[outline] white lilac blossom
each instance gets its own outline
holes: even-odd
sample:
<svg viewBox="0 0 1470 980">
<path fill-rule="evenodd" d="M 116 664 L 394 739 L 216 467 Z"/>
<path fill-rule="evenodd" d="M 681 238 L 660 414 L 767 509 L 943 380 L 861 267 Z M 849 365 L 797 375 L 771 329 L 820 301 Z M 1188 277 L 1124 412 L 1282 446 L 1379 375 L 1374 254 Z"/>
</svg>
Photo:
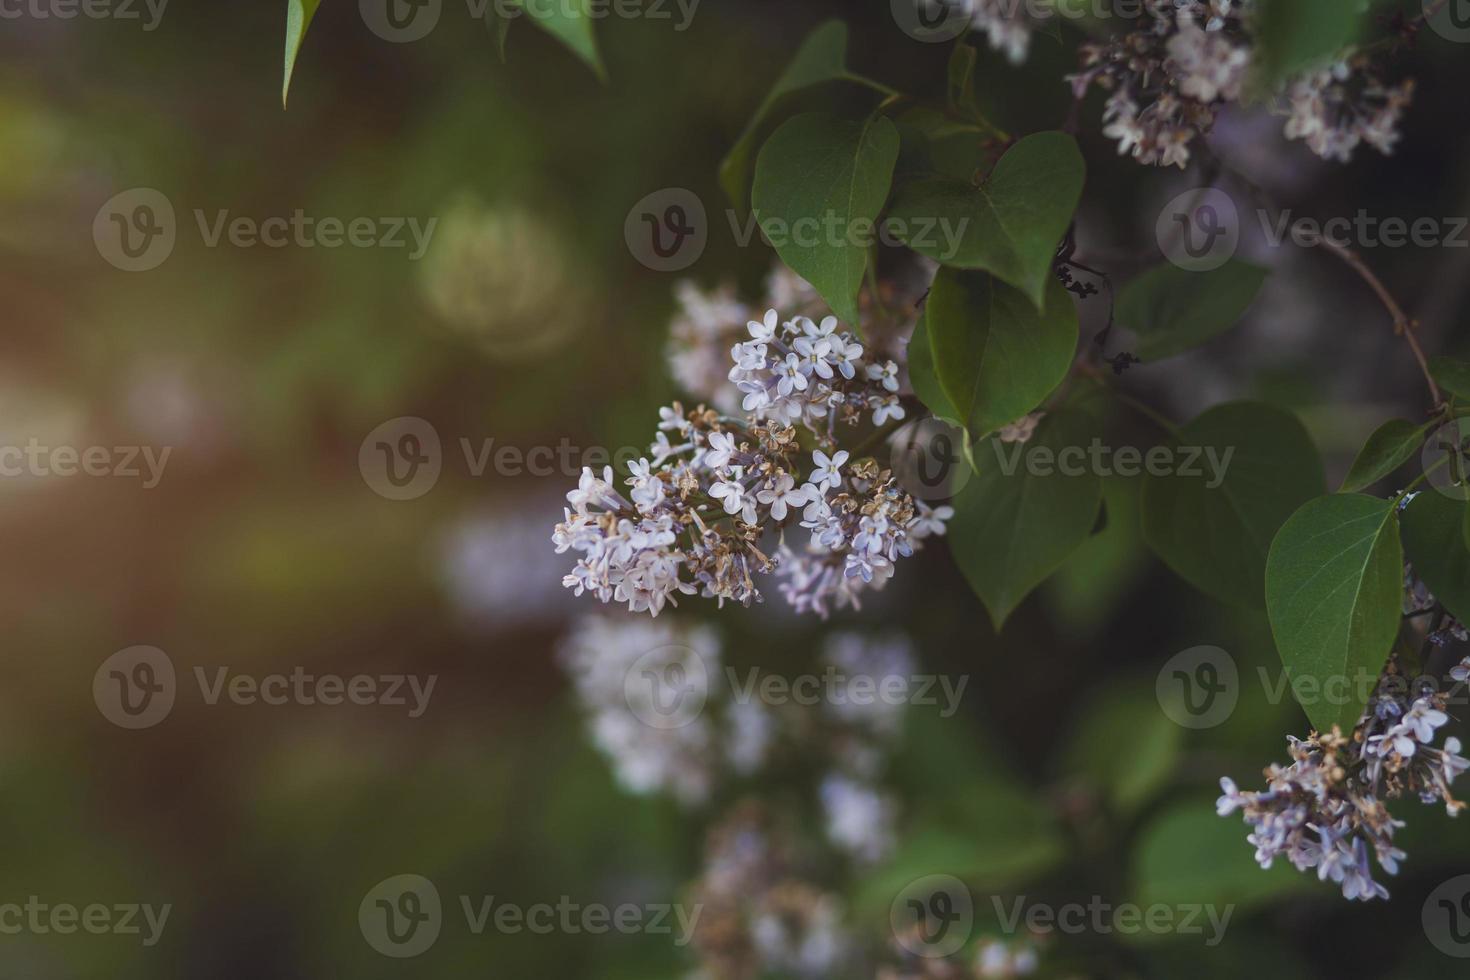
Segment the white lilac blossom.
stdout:
<svg viewBox="0 0 1470 980">
<path fill-rule="evenodd" d="M 739 411 L 742 394 L 728 383 L 731 345 L 752 339 L 746 326 L 764 315 L 757 311 L 775 309 L 821 321 L 827 310 L 813 286 L 778 262 L 766 280 L 764 296 L 758 307 L 742 301 L 729 283 L 707 291 L 690 281 L 681 281 L 674 290 L 679 309 L 671 324 L 666 354 L 670 372 L 679 387 L 695 399 L 729 414 Z M 879 365 L 892 360 L 900 373 L 905 363 L 906 344 L 918 321 L 918 305 L 935 271 L 927 259 L 914 258 L 908 265 L 880 281 L 877 292 L 866 286 L 859 293 L 859 307 L 863 314 L 865 343 L 834 344 L 827 365 L 850 382 L 865 358 Z M 772 323 L 767 338 L 779 324 Z"/>
<path fill-rule="evenodd" d="M 796 867 L 794 835 L 776 826 L 763 804 L 751 801 L 741 804 L 712 830 L 706 843 L 703 874 L 693 887 L 693 898 L 703 910 L 693 936 L 693 946 L 702 965 L 698 976 L 721 980 L 751 980 L 770 975 L 819 978 L 859 974 L 852 972 L 859 945 L 843 923 L 843 911 L 837 897 L 803 878 Z"/>
<path fill-rule="evenodd" d="M 916 671 L 916 663 L 911 642 L 902 634 L 870 635 L 839 631 L 828 636 L 823 643 L 822 660 L 846 685 L 834 692 L 824 708 L 829 717 L 869 741 L 882 745 L 893 742 L 901 734 L 906 702 L 880 696 L 890 678 L 901 679 L 906 686 L 911 683 Z"/>
<path fill-rule="evenodd" d="M 1316 868 L 1320 879 L 1335 882 L 1348 900 L 1387 898 L 1388 890 L 1374 878 L 1370 857 L 1388 874 L 1395 874 L 1406 853 L 1394 846 L 1393 835 L 1404 823 L 1393 818 L 1383 800 L 1414 793 L 1423 803 L 1443 802 L 1452 817 L 1465 805 L 1452 797 L 1449 786 L 1470 764 L 1459 755 L 1461 743 L 1453 737 L 1436 747 L 1437 732 L 1448 720 L 1444 695 L 1427 689 L 1410 691 L 1392 660 L 1353 734 L 1344 737 L 1338 729 L 1303 740 L 1288 738 L 1292 763 L 1285 767 L 1274 764 L 1265 771 L 1268 789 L 1258 792 L 1241 791 L 1228 777 L 1221 780 L 1222 793 L 1217 808 L 1222 817 L 1240 809 L 1252 831 L 1246 840 L 1256 847 L 1256 859 L 1266 869 L 1278 858 L 1286 858 L 1300 871 Z"/>
<path fill-rule="evenodd" d="M 655 615 L 683 594 L 749 604 L 762 599 L 754 575 L 780 569 L 782 591 L 796 609 L 826 615 L 830 607 L 856 606 L 862 589 L 883 586 L 897 560 L 912 554 L 921 539 L 942 532 L 948 512 L 915 501 L 871 458 L 855 461 L 835 446 L 838 428 L 855 425 L 870 411 L 875 425 L 903 417 L 894 363 L 865 363 L 860 344 L 830 316 L 818 322 L 802 315 L 782 323 L 774 310 L 748 324 L 749 340 L 733 345 L 728 377 L 744 395 L 745 416 L 736 418 L 701 407 L 687 414 L 680 403 L 660 410 L 659 432 L 648 457 L 633 463 L 620 485 L 611 468 L 585 469 L 552 536 L 558 554 L 573 550 L 582 556 L 562 583 L 571 589 Z M 812 540 L 800 554 L 781 541 L 775 558 L 762 551 L 762 535 L 798 522 Z M 799 446 L 798 425 L 823 447 L 809 454 Z"/>
<path fill-rule="evenodd" d="M 825 778 L 821 785 L 820 796 L 825 816 L 827 837 L 835 845 L 861 863 L 870 864 L 878 862 L 891 854 L 896 844 L 897 803 L 891 796 L 864 782 L 838 773 Z"/>
<path fill-rule="evenodd" d="M 975 960 L 976 976 L 982 980 L 1008 980 L 1032 975 L 1038 970 L 1040 962 L 1037 947 L 1030 941 L 1011 942 L 986 938 L 977 945 Z"/>
<path fill-rule="evenodd" d="M 732 705 L 724 712 L 704 710 L 677 725 L 653 725 L 633 700 L 646 690 L 637 674 L 681 670 L 687 678 L 696 669 L 688 658 L 697 657 L 707 682 L 705 696 L 717 695 L 723 647 L 717 633 L 707 627 L 679 627 L 668 621 L 590 616 L 578 623 L 558 647 L 558 660 L 573 683 L 594 744 L 609 758 L 618 782 L 633 794 L 667 793 L 686 806 L 706 803 L 727 771 L 744 776 L 754 772 L 765 763 L 774 736 L 773 723 L 762 704 Z"/>
<path fill-rule="evenodd" d="M 1255 0 L 1147 0 L 1145 27 L 1113 39 L 1084 45 L 1082 70 L 1068 79 L 1078 100 L 1095 84 L 1109 93 L 1104 110 L 1104 135 L 1117 141 L 1120 154 L 1129 154 L 1144 165 L 1184 167 L 1190 161 L 1192 141 L 1210 131 L 1221 108 L 1241 100 L 1253 58 Z M 1412 93 L 1412 82 L 1390 87 L 1378 76 L 1368 56 L 1348 52 L 1339 61 L 1288 80 L 1276 97 L 1279 113 L 1290 116 L 1284 131 L 1289 139 L 1303 139 L 1318 156 L 1345 161 L 1361 142 L 1388 154 L 1398 137 L 1397 126 Z"/>
<path fill-rule="evenodd" d="M 1042 24 L 1051 19 L 1051 13 L 1044 4 L 1022 0 L 958 0 L 958 7 L 968 14 L 975 29 L 985 34 L 992 49 L 1002 52 L 1012 64 L 1022 64 L 1028 56 L 1033 32 Z M 949 0 L 919 0 L 933 9 Z"/>
</svg>

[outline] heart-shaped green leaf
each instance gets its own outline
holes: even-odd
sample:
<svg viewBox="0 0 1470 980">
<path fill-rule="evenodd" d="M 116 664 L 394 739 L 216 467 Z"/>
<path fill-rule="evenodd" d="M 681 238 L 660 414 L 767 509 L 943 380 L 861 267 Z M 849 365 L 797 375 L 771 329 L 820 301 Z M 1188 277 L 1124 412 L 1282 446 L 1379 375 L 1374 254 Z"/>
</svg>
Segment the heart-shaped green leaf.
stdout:
<svg viewBox="0 0 1470 980">
<path fill-rule="evenodd" d="M 1042 307 L 1053 259 L 1081 198 L 1086 166 L 1073 137 L 1059 132 L 1043 132 L 1023 138 L 1006 152 L 980 187 L 948 177 L 930 176 L 901 181 L 888 208 L 894 232 L 908 247 L 945 265 L 967 269 L 983 269 L 1024 292 L 1038 308 Z"/>
<path fill-rule="evenodd" d="M 1300 688 L 1321 692 L 1303 706 L 1314 727 L 1325 732 L 1335 724 L 1346 734 L 1352 730 L 1362 714 L 1373 680 L 1384 666 L 1399 630 L 1403 589 L 1403 557 L 1394 502 L 1357 494 L 1321 496 L 1305 504 L 1284 524 L 1272 545 L 1266 571 L 1267 610 L 1276 645 L 1295 690 L 1301 677 L 1313 682 Z"/>
<path fill-rule="evenodd" d="M 1033 411 L 1066 376 L 1076 353 L 1078 330 L 1077 313 L 1064 287 L 1052 277 L 1044 312 L 1040 312 L 1023 294 L 985 273 L 941 269 L 935 279 L 926 302 L 925 324 L 935 373 L 950 405 L 975 440 Z"/>
<path fill-rule="evenodd" d="M 1470 621 L 1470 549 L 1466 546 L 1464 531 L 1468 510 L 1466 502 L 1431 490 L 1417 494 L 1401 514 L 1403 550 L 1414 570 L 1437 599 L 1461 622 Z"/>
<path fill-rule="evenodd" d="M 1096 423 L 1086 412 L 1065 408 L 1043 418 L 1030 442 L 1006 444 L 993 437 L 974 447 L 978 472 L 953 501 L 956 512 L 948 534 L 953 557 L 988 611 L 997 631 L 1020 602 L 1087 539 L 1097 521 L 1102 493 L 1100 477 L 1087 466 L 1061 465 L 1062 453 L 1083 454 L 1096 431 Z"/>
<path fill-rule="evenodd" d="M 1151 549 L 1179 575 L 1204 592 L 1229 603 L 1258 609 L 1262 604 L 1265 560 L 1278 529 L 1298 506 L 1325 491 L 1324 469 L 1310 436 L 1292 413 L 1263 403 L 1239 402 L 1215 407 L 1183 426 L 1171 444 L 1172 458 L 1145 477 L 1141 500 L 1143 536 Z"/>
<path fill-rule="evenodd" d="M 1452 358 L 1440 356 L 1429 359 L 1429 365 L 1431 374 L 1442 390 L 1461 400 L 1470 401 L 1470 363 Z"/>
<path fill-rule="evenodd" d="M 1206 342 L 1236 324 L 1253 302 L 1266 278 L 1267 270 L 1246 262 L 1232 259 L 1220 268 L 1207 272 L 1191 272 L 1168 263 L 1156 267 L 1131 281 L 1120 290 L 1115 311 L 1115 322 L 1137 334 L 1138 344 L 1135 353 L 1145 361 L 1155 361 L 1175 355 Z"/>
<path fill-rule="evenodd" d="M 820 112 L 795 116 L 781 125 L 763 146 L 757 161 L 752 201 L 762 231 L 784 261 L 819 292 L 839 318 L 855 326 L 858 322 L 857 295 L 866 271 L 872 226 L 888 195 L 900 140 L 892 121 L 878 115 L 859 122 Z"/>
<path fill-rule="evenodd" d="M 322 0 L 287 0 L 287 17 L 282 94 L 282 105 L 286 105 L 295 65 L 305 35 Z"/>
<path fill-rule="evenodd" d="M 847 41 L 847 28 L 841 21 L 831 20 L 820 25 L 805 39 L 792 60 L 773 86 L 735 144 L 720 165 L 719 172 L 721 185 L 731 202 L 743 209 L 759 138 L 765 124 L 780 104 L 799 91 L 824 83 L 841 80 L 845 77 L 845 57 Z"/>
<path fill-rule="evenodd" d="M 1338 492 L 1345 493 L 1357 492 L 1366 489 L 1392 473 L 1412 457 L 1421 447 L 1427 435 L 1428 427 L 1397 419 L 1388 421 L 1374 431 L 1358 454 Z"/>
</svg>

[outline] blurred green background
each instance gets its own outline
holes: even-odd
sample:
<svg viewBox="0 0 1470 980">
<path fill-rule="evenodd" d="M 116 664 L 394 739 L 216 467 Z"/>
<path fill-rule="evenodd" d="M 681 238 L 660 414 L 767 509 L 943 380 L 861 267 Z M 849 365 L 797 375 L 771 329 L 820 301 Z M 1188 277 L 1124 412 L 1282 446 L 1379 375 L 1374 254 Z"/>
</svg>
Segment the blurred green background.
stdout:
<svg viewBox="0 0 1470 980">
<path fill-rule="evenodd" d="M 111 20 L 7 20 L 0 35 L 0 288 L 4 295 L 0 442 L 172 447 L 162 482 L 57 477 L 0 479 L 0 641 L 8 681 L 0 689 L 0 901 L 172 903 L 172 918 L 155 948 L 121 936 L 0 935 L 0 975 L 19 977 L 677 977 L 693 964 L 663 936 L 482 936 L 449 926 L 431 952 L 405 963 L 378 956 L 357 930 L 357 903 L 379 880 L 407 871 L 432 877 L 444 896 L 494 894 L 515 902 L 673 900 L 698 871 L 701 824 L 667 802 L 626 795 L 591 746 L 550 651 L 572 616 L 594 605 L 565 594 L 549 538 L 572 477 L 474 477 L 457 443 L 642 446 L 674 389 L 662 358 L 676 276 L 649 271 L 626 250 L 622 225 L 633 202 L 662 187 L 691 188 L 715 215 L 709 248 L 687 276 L 757 286 L 773 257 L 764 247 L 739 248 L 725 229 L 716 167 L 803 34 L 829 15 L 850 22 L 854 66 L 899 88 L 943 92 L 944 51 L 904 37 L 883 2 L 704 0 L 686 33 L 667 22 L 610 19 L 598 26 L 606 84 L 546 34 L 517 25 L 502 65 L 491 35 L 453 2 L 428 39 L 391 45 L 367 31 L 354 2 L 326 0 L 306 41 L 286 112 L 279 103 L 284 5 L 173 2 L 154 31 Z M 842 623 L 907 630 L 925 667 L 974 677 L 959 717 L 915 720 L 895 774 L 912 809 L 948 812 L 954 865 L 974 864 L 980 886 L 1042 896 L 1172 894 L 1241 904 L 1224 946 L 1204 953 L 1189 940 L 1079 957 L 1075 976 L 1423 976 L 1439 959 L 1419 929 L 1419 903 L 1441 880 L 1470 870 L 1470 836 L 1438 812 L 1401 802 L 1408 860 L 1388 905 L 1348 906 L 1331 887 L 1294 875 L 1263 889 L 1240 823 L 1212 815 L 1220 774 L 1251 787 L 1306 719 L 1249 682 L 1229 724 L 1201 734 L 1164 724 L 1151 693 L 1156 669 L 1174 653 L 1204 643 L 1228 649 L 1246 674 L 1277 664 L 1263 617 L 1227 610 L 1189 591 L 1140 548 L 1120 483 L 1108 528 L 996 636 L 940 545 L 912 560 L 878 602 Z M 1250 322 L 1186 361 L 1135 369 L 1124 382 L 1178 418 L 1231 396 L 1261 396 L 1299 409 L 1338 474 L 1377 421 L 1417 410 L 1414 368 L 1357 282 L 1322 256 L 1274 257 L 1279 274 Z M 1398 64 L 1421 80 L 1399 155 L 1327 168 L 1253 118 L 1223 120 L 1215 145 L 1306 214 L 1461 215 L 1470 197 L 1462 96 L 1470 76 L 1464 50 L 1432 38 Z M 436 216 L 440 234 L 491 224 L 468 258 L 368 248 L 206 248 L 192 225 L 194 208 L 245 215 Z M 419 719 L 393 707 L 207 706 L 184 675 L 224 664 L 235 670 L 437 674 L 432 707 Z M 1079 253 L 1125 277 L 1138 270 L 1158 206 L 1193 181 L 1120 161 L 1097 133 L 1095 104 L 1082 114 L 1090 172 Z M 1066 115 L 1074 35 L 1041 39 L 1024 69 L 984 56 L 981 97 L 1013 132 L 1056 127 Z M 1378 251 L 1374 268 L 1417 308 L 1431 350 L 1465 348 L 1467 251 Z M 163 648 L 181 671 L 180 700 L 163 724 L 136 732 L 110 725 L 88 694 L 101 661 L 135 643 Z M 134 186 L 160 189 L 181 215 L 178 247 L 159 269 L 126 274 L 101 259 L 90 234 L 102 202 Z M 369 431 L 399 415 L 429 419 L 445 443 L 445 471 L 433 491 L 414 501 L 386 501 L 363 482 L 356 454 Z M 775 595 L 765 609 L 679 612 L 721 622 L 730 661 L 784 671 L 809 667 L 822 624 L 785 616 Z M 990 802 L 1014 791 L 1045 816 L 1047 838 L 1074 858 L 1037 874 L 986 870 L 1037 826 L 1016 827 Z M 1158 773 L 1127 807 L 1106 800 L 1120 766 L 1157 750 Z M 888 910 L 871 914 L 851 883 L 858 926 L 881 938 Z M 466 294 L 485 314 L 456 320 L 441 311 Z"/>
</svg>

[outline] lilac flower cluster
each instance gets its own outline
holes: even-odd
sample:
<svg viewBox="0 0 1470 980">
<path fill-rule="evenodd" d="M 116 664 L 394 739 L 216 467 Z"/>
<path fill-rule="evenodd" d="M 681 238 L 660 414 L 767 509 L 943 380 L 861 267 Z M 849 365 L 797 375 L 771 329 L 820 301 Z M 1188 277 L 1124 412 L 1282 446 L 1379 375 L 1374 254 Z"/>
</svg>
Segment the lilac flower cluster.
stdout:
<svg viewBox="0 0 1470 980">
<path fill-rule="evenodd" d="M 777 263 L 767 278 L 761 304 L 755 307 L 741 300 L 733 286 L 726 284 L 707 291 L 691 281 L 682 281 L 674 288 L 679 310 L 672 321 L 666 355 L 671 374 L 684 393 L 729 415 L 739 411 L 742 393 L 728 383 L 731 346 L 749 339 L 746 325 L 770 309 L 790 311 L 792 315 L 821 320 L 826 310 L 818 291 L 783 264 Z M 882 279 L 876 291 L 865 287 L 858 297 L 865 333 L 866 358 L 874 363 L 896 362 L 902 380 L 907 341 L 918 321 L 918 304 L 932 279 L 933 267 L 927 260 L 915 257 L 909 265 Z"/>
<path fill-rule="evenodd" d="M 1219 110 L 1241 99 L 1253 60 L 1252 0 L 1148 0 L 1146 27 L 1108 41 L 1083 45 L 1083 70 L 1068 78 L 1079 100 L 1094 83 L 1110 93 L 1104 108 L 1105 135 L 1118 141 L 1119 154 L 1130 154 L 1142 164 L 1183 167 L 1189 162 L 1193 140 L 1210 130 Z M 1346 161 L 1359 143 L 1366 142 L 1386 154 L 1393 151 L 1399 120 L 1413 90 L 1411 81 L 1391 88 L 1379 78 L 1366 55 L 1349 53 L 1341 60 L 1289 80 L 1280 94 L 1281 113 L 1290 116 L 1284 132 L 1289 139 L 1303 139 L 1314 152 L 1325 158 Z"/>
<path fill-rule="evenodd" d="M 600 475 L 586 468 L 552 537 L 558 554 L 574 550 L 583 556 L 562 584 L 655 616 L 681 593 L 749 604 L 762 598 L 752 576 L 782 567 L 784 593 L 796 609 L 827 615 L 829 606 L 855 605 L 863 588 L 883 586 L 897 559 L 910 555 L 924 537 L 943 533 L 949 508 L 932 509 L 900 490 L 892 474 L 870 458 L 850 461 L 850 452 L 835 449 L 837 424 L 855 424 L 868 408 L 875 424 L 903 418 L 895 362 L 867 363 L 862 347 L 829 316 L 819 324 L 803 316 L 782 323 L 774 310 L 747 325 L 751 339 L 733 346 L 730 377 L 743 393 L 744 418 L 725 416 L 703 407 L 687 413 L 679 403 L 665 409 L 650 454 L 633 464 L 622 491 L 609 466 Z M 798 555 L 778 537 L 775 559 L 760 549 L 763 534 L 797 522 L 811 533 L 811 544 Z M 811 452 L 811 467 L 804 467 L 795 424 L 800 423 L 824 448 Z"/>
<path fill-rule="evenodd" d="M 1388 890 L 1374 879 L 1369 854 L 1386 873 L 1395 874 L 1405 853 L 1394 846 L 1393 835 L 1404 822 L 1394 819 L 1383 801 L 1413 792 L 1425 803 L 1442 801 L 1453 816 L 1465 805 L 1452 797 L 1449 786 L 1469 766 L 1457 738 L 1447 738 L 1442 748 L 1435 746 L 1436 731 L 1448 722 L 1444 695 L 1428 690 L 1410 691 L 1392 660 L 1353 735 L 1345 738 L 1338 729 L 1303 740 L 1288 738 L 1293 762 L 1287 768 L 1274 764 L 1265 771 L 1268 787 L 1262 792 L 1241 792 L 1232 780 L 1223 777 L 1217 810 L 1222 817 L 1240 809 L 1252 831 L 1247 840 L 1256 847 L 1256 858 L 1264 869 L 1283 856 L 1299 870 L 1317 868 L 1319 879 L 1336 882 L 1347 899 L 1368 900 L 1388 897 Z M 1465 675 L 1470 678 L 1470 662 L 1465 663 Z"/>
</svg>

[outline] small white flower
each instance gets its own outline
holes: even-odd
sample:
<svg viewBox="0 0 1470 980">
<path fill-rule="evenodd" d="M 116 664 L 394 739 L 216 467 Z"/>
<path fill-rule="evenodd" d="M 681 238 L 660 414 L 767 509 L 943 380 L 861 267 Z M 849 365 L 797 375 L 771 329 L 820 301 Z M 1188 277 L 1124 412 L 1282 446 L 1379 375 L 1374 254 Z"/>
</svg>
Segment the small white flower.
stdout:
<svg viewBox="0 0 1470 980">
<path fill-rule="evenodd" d="M 830 457 L 819 449 L 813 452 L 814 468 L 809 479 L 814 484 L 836 488 L 841 482 L 840 468 L 847 463 L 849 452 L 845 450 L 840 450 Z"/>
<path fill-rule="evenodd" d="M 779 323 L 779 315 L 775 309 L 771 309 L 766 312 L 762 321 L 750 321 L 747 326 L 751 337 L 758 342 L 768 342 L 774 339 Z"/>
<path fill-rule="evenodd" d="M 777 386 L 778 393 L 783 397 L 790 396 L 793 391 L 805 391 L 808 387 L 807 366 L 797 354 L 789 353 L 778 369 L 780 379 Z"/>
<path fill-rule="evenodd" d="M 719 469 L 730 465 L 732 457 L 737 452 L 734 436 L 726 432 L 711 432 L 708 437 L 709 448 L 705 452 L 703 460 L 706 465 L 714 469 Z"/>
<path fill-rule="evenodd" d="M 882 425 L 889 419 L 902 420 L 906 414 L 897 396 L 889 396 L 885 398 L 873 398 L 870 403 L 874 411 L 873 419 L 875 424 Z"/>
<path fill-rule="evenodd" d="M 715 482 L 710 489 L 710 496 L 722 502 L 725 513 L 732 515 L 740 513 L 745 503 L 745 491 L 743 486 L 734 480 Z"/>
<path fill-rule="evenodd" d="M 897 376 L 898 366 L 894 361 L 890 360 L 881 366 L 876 364 L 868 365 L 867 374 L 870 380 L 879 381 L 888 392 L 896 392 L 900 389 Z"/>
<path fill-rule="evenodd" d="M 779 522 L 786 519 L 789 506 L 801 507 L 809 501 L 805 488 L 795 489 L 794 478 L 783 472 L 777 475 L 769 487 L 763 489 L 756 494 L 757 501 L 769 506 L 771 517 Z"/>
</svg>

